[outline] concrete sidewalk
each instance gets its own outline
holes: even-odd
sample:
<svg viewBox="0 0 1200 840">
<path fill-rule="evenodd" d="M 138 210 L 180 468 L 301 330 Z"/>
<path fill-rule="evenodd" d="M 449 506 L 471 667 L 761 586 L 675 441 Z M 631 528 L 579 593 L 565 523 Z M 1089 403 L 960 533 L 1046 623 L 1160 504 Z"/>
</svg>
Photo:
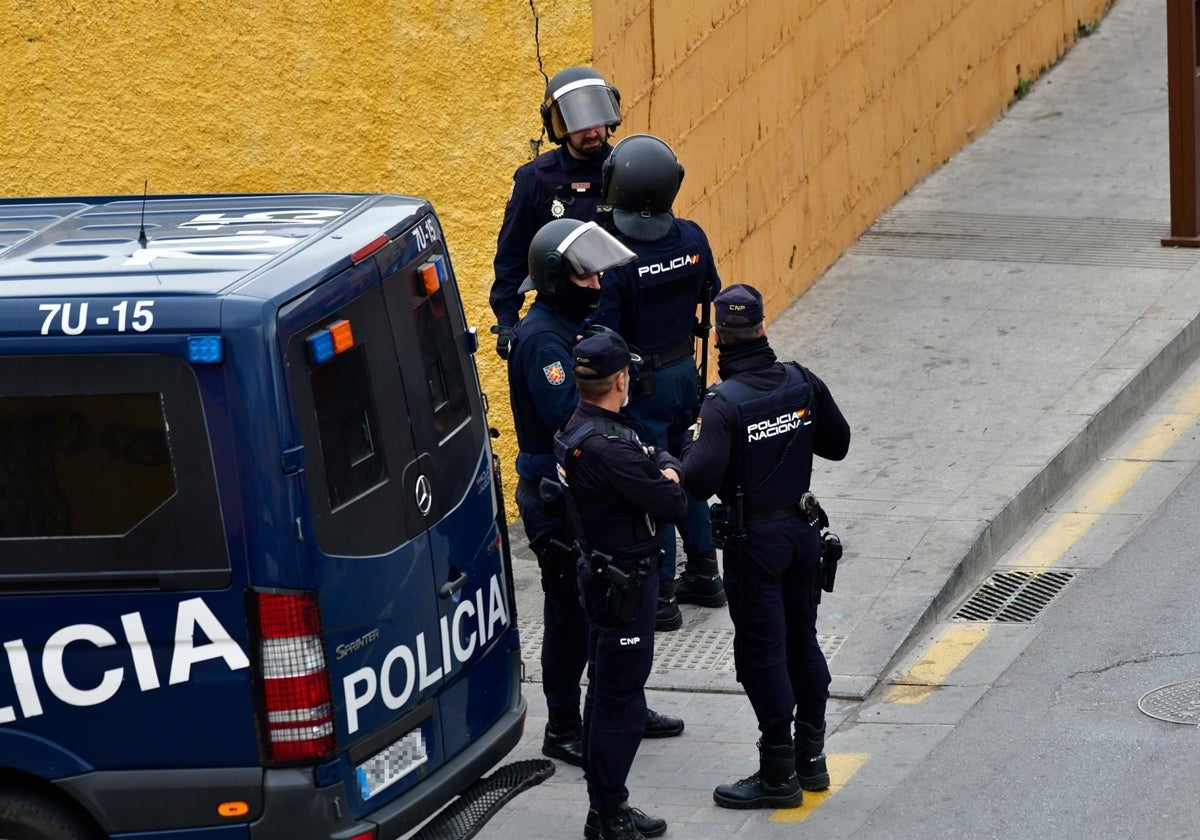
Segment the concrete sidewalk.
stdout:
<svg viewBox="0 0 1200 840">
<path fill-rule="evenodd" d="M 968 594 L 1000 555 L 1180 373 L 1200 349 L 1200 250 L 1163 248 L 1158 241 L 1170 231 L 1165 9 L 1158 0 L 1119 0 L 1093 35 L 1084 38 L 990 129 L 901 199 L 800 299 L 767 327 L 779 358 L 801 360 L 827 382 L 854 430 L 849 457 L 842 463 L 818 462 L 813 484 L 846 548 L 834 593 L 825 597 L 819 627 L 834 676 L 834 697 L 861 700 L 878 684 L 907 644 Z M 651 703 L 673 712 L 700 701 L 693 692 L 672 703 L 670 689 L 710 694 L 714 714 L 732 713 L 740 688 L 732 676 L 732 627 L 726 611 L 684 606 L 685 624 L 679 632 L 658 634 Z M 536 565 L 517 541 L 518 606 L 529 677 L 536 681 L 541 625 Z M 730 738 L 714 735 L 649 746 L 650 753 L 691 750 L 690 773 L 738 741 L 752 770 L 754 729 L 751 721 L 729 720 Z M 531 716 L 523 752 L 536 756 L 543 721 Z M 512 814 L 525 837 L 543 836 L 536 824 Z M 541 707 L 540 686 L 528 685 L 532 715 Z M 710 779 L 679 779 L 678 786 L 708 789 Z M 638 801 L 671 803 L 646 790 L 641 779 Z M 685 815 L 689 836 L 710 836 Z M 724 282 L 755 282 L 756 278 L 723 275 Z M 839 719 L 836 702 L 829 717 L 832 735 Z"/>
</svg>

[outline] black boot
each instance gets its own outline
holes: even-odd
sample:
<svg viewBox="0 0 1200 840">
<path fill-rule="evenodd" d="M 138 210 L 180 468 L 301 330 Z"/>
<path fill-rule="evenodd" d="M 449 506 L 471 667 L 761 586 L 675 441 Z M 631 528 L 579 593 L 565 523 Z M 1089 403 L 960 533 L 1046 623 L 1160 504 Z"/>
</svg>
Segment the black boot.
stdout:
<svg viewBox="0 0 1200 840">
<path fill-rule="evenodd" d="M 643 837 L 650 838 L 658 837 L 664 834 L 667 828 L 667 822 L 660 818 L 647 815 L 639 809 L 630 807 L 626 804 L 620 807 L 628 811 L 633 828 Z M 606 835 L 602 835 L 600 813 L 594 809 L 589 809 L 585 825 L 584 835 L 586 840 L 600 840 Z"/>
<path fill-rule="evenodd" d="M 792 808 L 802 805 L 803 794 L 794 768 L 795 754 L 791 744 L 767 746 L 760 741 L 758 745 L 760 757 L 760 770 L 749 777 L 727 785 L 720 785 L 714 791 L 713 798 L 717 806 L 734 809 L 771 808 Z"/>
<path fill-rule="evenodd" d="M 807 791 L 822 791 L 828 789 L 830 782 L 824 750 L 826 728 L 824 724 L 819 728 L 798 720 L 795 729 L 795 767 L 801 788 Z"/>
<path fill-rule="evenodd" d="M 678 629 L 682 626 L 683 620 L 675 595 L 676 585 L 675 580 L 660 580 L 657 604 L 655 630 L 660 632 L 673 631 Z"/>
<path fill-rule="evenodd" d="M 684 721 L 678 717 L 662 714 L 648 708 L 643 736 L 648 739 L 672 737 L 681 735 L 685 727 Z"/>
<path fill-rule="evenodd" d="M 685 569 L 679 576 L 675 594 L 678 603 L 689 603 L 704 607 L 720 607 L 725 605 L 727 601 L 715 554 L 710 553 L 687 557 Z"/>
<path fill-rule="evenodd" d="M 578 720 L 572 721 L 555 721 L 553 717 L 546 725 L 542 749 L 543 755 L 560 760 L 575 766 L 582 766 L 583 761 L 582 724 Z"/>
<path fill-rule="evenodd" d="M 617 807 L 600 811 L 590 811 L 585 826 L 585 837 L 597 840 L 641 840 L 647 836 L 639 831 L 634 822 L 632 811 L 626 803 Z M 595 834 L 589 834 L 588 829 L 595 826 Z M 661 830 L 665 831 L 666 825 L 663 821 Z M 592 813 L 596 815 L 593 821 Z"/>
</svg>

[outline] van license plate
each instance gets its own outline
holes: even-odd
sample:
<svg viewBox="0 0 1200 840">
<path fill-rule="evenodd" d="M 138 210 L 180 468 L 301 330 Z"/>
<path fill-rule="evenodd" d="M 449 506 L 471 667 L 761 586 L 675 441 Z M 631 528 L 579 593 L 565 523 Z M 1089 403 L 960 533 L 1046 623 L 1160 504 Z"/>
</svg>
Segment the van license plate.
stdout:
<svg viewBox="0 0 1200 840">
<path fill-rule="evenodd" d="M 417 729 L 409 733 L 360 765 L 356 769 L 356 775 L 361 795 L 364 801 L 369 799 L 410 773 L 428 760 L 426 745 L 421 730 Z"/>
</svg>

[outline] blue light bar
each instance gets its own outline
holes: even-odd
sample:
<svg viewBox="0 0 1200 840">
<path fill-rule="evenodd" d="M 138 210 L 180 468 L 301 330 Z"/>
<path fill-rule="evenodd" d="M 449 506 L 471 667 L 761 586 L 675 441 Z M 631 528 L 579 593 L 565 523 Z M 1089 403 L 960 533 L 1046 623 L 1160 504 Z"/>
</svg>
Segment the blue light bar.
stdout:
<svg viewBox="0 0 1200 840">
<path fill-rule="evenodd" d="M 333 338 L 330 330 L 325 329 L 311 335 L 307 336 L 305 340 L 310 361 L 314 365 L 318 365 L 330 359 L 335 353 Z"/>
<path fill-rule="evenodd" d="M 196 364 L 223 363 L 223 338 L 218 335 L 187 336 L 188 358 L 189 362 Z"/>
</svg>

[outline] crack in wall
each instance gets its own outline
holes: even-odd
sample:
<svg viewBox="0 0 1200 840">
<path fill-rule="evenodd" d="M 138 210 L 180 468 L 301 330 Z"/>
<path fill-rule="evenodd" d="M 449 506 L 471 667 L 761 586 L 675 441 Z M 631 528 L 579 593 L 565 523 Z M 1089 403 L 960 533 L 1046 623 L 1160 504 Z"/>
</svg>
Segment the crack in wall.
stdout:
<svg viewBox="0 0 1200 840">
<path fill-rule="evenodd" d="M 529 5 L 534 24 L 534 39 L 535 53 L 539 72 L 548 86 L 549 78 L 545 71 L 540 45 L 540 18 L 534 0 L 529 0 Z M 537 138 L 530 138 L 529 143 L 532 157 L 536 158 L 539 154 L 541 146 L 546 135 L 545 128 L 543 124 L 541 135 Z"/>
</svg>

